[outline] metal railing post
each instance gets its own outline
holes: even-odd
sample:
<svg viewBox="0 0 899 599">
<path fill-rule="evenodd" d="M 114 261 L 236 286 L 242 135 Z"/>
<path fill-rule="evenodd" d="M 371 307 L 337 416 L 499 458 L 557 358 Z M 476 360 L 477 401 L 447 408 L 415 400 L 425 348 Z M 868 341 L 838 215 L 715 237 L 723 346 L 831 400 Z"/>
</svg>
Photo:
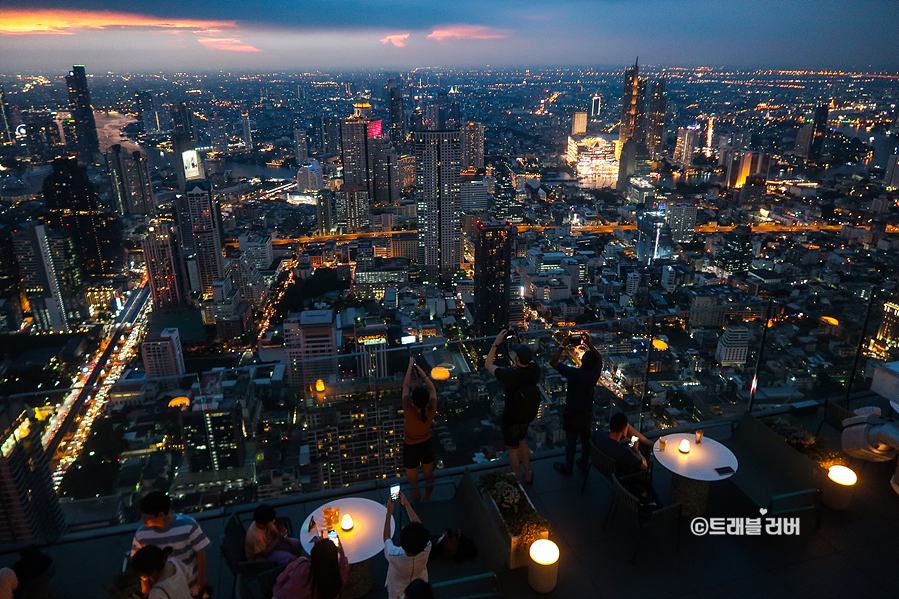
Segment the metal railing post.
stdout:
<svg viewBox="0 0 899 599">
<path fill-rule="evenodd" d="M 859 340 L 857 345 L 853 364 L 847 384 L 846 394 L 844 399 L 845 407 L 848 408 L 854 379 L 863 348 L 866 332 L 875 299 L 875 288 L 872 284 L 871 289 L 871 296 L 868 304 L 865 318 L 862 327 Z"/>
<path fill-rule="evenodd" d="M 753 408 L 758 385 L 759 373 L 763 357 L 765 344 L 771 316 L 771 312 L 773 305 L 773 300 L 769 299 L 767 304 L 759 350 L 757 356 L 754 375 L 751 383 L 748 407 L 748 412 L 751 413 Z"/>
<path fill-rule="evenodd" d="M 655 317 L 653 314 L 650 318 L 649 331 L 649 342 L 647 354 L 647 362 L 644 377 L 643 391 L 641 399 L 639 421 L 637 430 L 642 434 L 642 427 L 644 419 L 644 414 L 646 406 L 646 400 L 648 392 L 648 388 L 649 376 L 651 368 L 651 360 L 652 358 Z"/>
</svg>

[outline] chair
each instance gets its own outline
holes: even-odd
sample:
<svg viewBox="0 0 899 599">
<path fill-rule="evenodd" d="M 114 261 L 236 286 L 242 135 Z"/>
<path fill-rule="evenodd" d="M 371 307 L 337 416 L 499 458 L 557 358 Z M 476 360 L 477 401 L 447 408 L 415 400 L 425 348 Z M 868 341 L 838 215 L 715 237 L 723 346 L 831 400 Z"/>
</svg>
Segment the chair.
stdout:
<svg viewBox="0 0 899 599">
<path fill-rule="evenodd" d="M 244 549 L 246 536 L 246 531 L 240 519 L 238 514 L 234 514 L 225 524 L 220 550 L 222 557 L 231 571 L 234 578 L 232 585 L 232 596 L 234 598 L 239 576 L 245 583 L 250 579 L 274 569 L 281 570 L 276 562 L 272 560 L 250 561 L 246 560 Z"/>
<path fill-rule="evenodd" d="M 674 524 L 676 528 L 676 549 L 679 550 L 681 505 L 675 504 L 653 511 L 647 514 L 641 512 L 638 498 L 627 490 L 622 483 L 637 480 L 644 482 L 651 480 L 648 473 L 642 472 L 626 476 L 621 479 L 612 473 L 612 482 L 615 496 L 614 505 L 624 511 L 631 521 L 637 526 L 639 533 L 631 564 L 635 563 L 636 557 L 639 550 L 643 534 L 645 530 Z"/>
<path fill-rule="evenodd" d="M 849 418 L 856 416 L 853 412 L 843 407 L 831 400 L 825 400 L 824 407 L 824 417 L 815 434 L 817 438 L 824 424 L 826 423 L 841 433 L 843 427 L 843 421 Z"/>
<path fill-rule="evenodd" d="M 234 597 L 234 599 L 271 599 L 273 594 L 273 590 L 279 576 L 284 571 L 284 567 L 277 567 L 259 573 L 251 577 L 241 577 L 239 587 L 239 595 Z"/>
<path fill-rule="evenodd" d="M 605 454 L 594 445 L 591 440 L 590 445 L 591 465 L 595 468 L 611 483 L 612 479 L 617 473 L 617 462 Z M 614 496 L 610 503 L 604 523 L 606 525 L 611 514 L 614 504 Z M 648 475 L 651 485 L 653 460 L 648 461 L 648 470 L 644 471 Z M 582 487 L 582 494 L 585 490 L 590 471 L 588 468 Z"/>
</svg>

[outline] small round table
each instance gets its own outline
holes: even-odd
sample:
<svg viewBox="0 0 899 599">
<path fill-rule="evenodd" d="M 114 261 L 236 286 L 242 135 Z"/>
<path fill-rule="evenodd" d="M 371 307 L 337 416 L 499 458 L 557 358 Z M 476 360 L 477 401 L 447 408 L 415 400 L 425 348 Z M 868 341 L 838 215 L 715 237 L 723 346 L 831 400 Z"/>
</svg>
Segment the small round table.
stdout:
<svg viewBox="0 0 899 599">
<path fill-rule="evenodd" d="M 721 480 L 730 477 L 733 473 L 721 474 L 714 469 L 730 466 L 735 473 L 738 467 L 738 462 L 735 456 L 727 447 L 713 439 L 704 436 L 701 444 L 695 444 L 695 433 L 674 433 L 663 437 L 666 441 L 666 450 L 660 451 L 658 438 L 653 446 L 653 452 L 658 462 L 673 473 L 671 492 L 671 501 L 682 504 L 682 514 L 689 518 L 700 516 L 706 512 L 710 481 Z M 683 438 L 690 441 L 690 450 L 688 454 L 681 453 L 678 448 Z"/>
</svg>

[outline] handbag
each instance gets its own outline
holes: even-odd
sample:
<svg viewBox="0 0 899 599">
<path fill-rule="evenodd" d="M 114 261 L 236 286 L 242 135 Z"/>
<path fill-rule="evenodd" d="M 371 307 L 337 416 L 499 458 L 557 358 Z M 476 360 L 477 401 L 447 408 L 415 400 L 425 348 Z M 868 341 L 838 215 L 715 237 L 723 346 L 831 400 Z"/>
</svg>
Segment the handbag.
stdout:
<svg viewBox="0 0 899 599">
<path fill-rule="evenodd" d="M 563 420 L 562 427 L 564 431 L 582 433 L 589 432 L 592 424 L 592 418 L 590 414 L 577 414 L 566 412 L 562 412 Z"/>
</svg>

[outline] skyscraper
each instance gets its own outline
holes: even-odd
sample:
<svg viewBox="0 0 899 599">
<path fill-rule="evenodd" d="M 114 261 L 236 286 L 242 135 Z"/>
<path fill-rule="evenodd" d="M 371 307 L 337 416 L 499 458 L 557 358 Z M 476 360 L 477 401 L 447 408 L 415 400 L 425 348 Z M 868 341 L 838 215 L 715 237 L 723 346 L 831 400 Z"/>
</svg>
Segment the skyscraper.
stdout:
<svg viewBox="0 0 899 599">
<path fill-rule="evenodd" d="M 189 283 L 186 266 L 174 232 L 173 224 L 169 221 L 157 220 L 152 223 L 147 236 L 142 243 L 142 248 L 152 295 L 154 312 L 173 312 L 187 309 L 189 305 Z"/>
<path fill-rule="evenodd" d="M 476 122 L 468 122 L 462 131 L 463 154 L 462 165 L 462 170 L 473 168 L 477 170 L 484 168 L 484 127 L 482 123 Z"/>
<path fill-rule="evenodd" d="M 381 136 L 382 130 L 382 121 L 371 119 L 371 108 L 369 102 L 361 101 L 355 104 L 354 114 L 343 121 L 341 128 L 341 142 L 342 148 L 341 159 L 343 167 L 344 183 L 348 185 L 362 185 L 368 193 L 370 199 L 374 197 L 373 165 L 374 157 L 373 138 Z"/>
<path fill-rule="evenodd" d="M 178 328 L 167 328 L 160 332 L 149 333 L 141 344 L 141 351 L 146 377 L 150 379 L 159 378 L 173 379 L 185 373 L 181 342 Z M 174 380 L 164 381 L 166 388 L 174 388 L 178 385 Z"/>
<path fill-rule="evenodd" d="M 626 69 L 625 74 L 624 89 L 622 99 L 622 114 L 619 135 L 619 149 L 627 141 L 631 139 L 642 142 L 644 138 L 645 104 L 646 90 L 646 80 L 639 77 L 639 68 L 636 61 L 634 66 Z"/>
<path fill-rule="evenodd" d="M 420 131 L 413 134 L 414 151 L 416 163 L 416 191 L 419 220 L 419 266 L 429 282 L 434 282 L 439 278 L 447 281 L 459 267 L 461 262 L 460 197 L 462 147 L 460 131 Z"/>
<path fill-rule="evenodd" d="M 170 108 L 173 135 L 187 135 L 191 137 L 194 143 L 196 143 L 196 132 L 194 124 L 193 112 L 188 104 L 183 102 L 173 103 Z"/>
<path fill-rule="evenodd" d="M 884 186 L 889 189 L 899 189 L 899 156 L 895 153 L 889 156 L 884 178 Z"/>
<path fill-rule="evenodd" d="M 636 152 L 637 142 L 633 139 L 629 139 L 622 146 L 620 152 L 618 177 L 616 185 L 616 189 L 621 192 L 625 191 L 630 181 L 630 177 L 635 174 L 636 158 Z"/>
<path fill-rule="evenodd" d="M 70 106 L 75 123 L 76 139 L 75 147 L 80 159 L 86 162 L 92 162 L 95 154 L 99 153 L 99 143 L 88 84 L 84 65 L 74 65 L 72 70 L 66 77 Z"/>
<path fill-rule="evenodd" d="M 371 145 L 373 153 L 372 166 L 374 197 L 374 203 L 381 205 L 395 204 L 399 202 L 403 185 L 398 153 L 388 138 L 374 138 Z"/>
<path fill-rule="evenodd" d="M 794 152 L 798 155 L 804 158 L 808 158 L 815 128 L 814 123 L 806 123 L 798 131 L 794 149 Z"/>
<path fill-rule="evenodd" d="M 587 112 L 579 111 L 573 113 L 572 122 L 571 135 L 574 136 L 586 134 L 588 117 Z"/>
<path fill-rule="evenodd" d="M 241 112 L 242 135 L 245 146 L 245 151 L 251 152 L 253 149 L 252 127 L 248 111 Z"/>
<path fill-rule="evenodd" d="M 65 522 L 52 481 L 48 455 L 44 452 L 41 441 L 40 427 L 31 408 L 27 407 L 21 400 L 13 399 L 0 403 L 0 499 L 0 544 L 7 546 L 17 543 L 21 544 L 47 542 L 58 538 L 65 530 Z"/>
<path fill-rule="evenodd" d="M 685 166 L 692 166 L 693 160 L 693 152 L 696 144 L 698 129 L 690 127 L 678 129 L 675 149 L 673 159 L 675 163 Z"/>
<path fill-rule="evenodd" d="M 10 108 L 4 91 L 1 83 L 0 86 L 0 145 L 12 144 L 15 140 L 15 133 L 11 118 Z"/>
<path fill-rule="evenodd" d="M 510 219 L 516 204 L 516 188 L 513 173 L 510 166 L 507 161 L 502 160 L 495 163 L 494 168 L 494 176 L 495 180 L 494 193 L 496 208 L 496 216 L 501 219 Z"/>
<path fill-rule="evenodd" d="M 244 442 L 240 414 L 237 404 L 233 399 L 218 399 L 215 395 L 198 397 L 188 409 L 179 413 L 185 453 L 191 472 L 210 472 L 244 466 Z"/>
<path fill-rule="evenodd" d="M 814 114 L 813 122 L 814 128 L 808 156 L 808 160 L 813 163 L 817 164 L 821 162 L 824 144 L 828 127 L 828 122 L 829 108 L 827 104 L 821 104 L 816 107 Z"/>
<path fill-rule="evenodd" d="M 289 379 L 293 386 L 308 389 L 319 379 L 328 380 L 331 375 L 337 373 L 337 340 L 333 312 L 329 310 L 307 310 L 300 313 L 292 313 L 284 322 L 284 343 L 287 355 Z"/>
<path fill-rule="evenodd" d="M 511 277 L 511 254 L 512 240 L 517 230 L 508 223 L 492 222 L 478 222 L 476 232 L 474 270 L 475 328 L 478 337 L 497 333 L 501 328 L 510 324 L 509 314 Z"/>
<path fill-rule="evenodd" d="M 347 233 L 357 233 L 370 224 L 370 206 L 368 193 L 362 185 L 348 185 L 344 184 L 336 194 L 337 217 L 338 225 L 345 227 Z"/>
<path fill-rule="evenodd" d="M 317 212 L 317 222 L 320 236 L 330 235 L 333 229 L 333 220 L 331 202 L 332 204 L 332 196 L 330 190 L 322 190 L 318 197 L 316 202 Z"/>
<path fill-rule="evenodd" d="M 601 101 L 602 99 L 599 93 L 596 93 L 591 99 L 591 103 L 590 116 L 594 118 L 599 116 L 601 109 Z"/>
<path fill-rule="evenodd" d="M 204 297 L 211 296 L 213 284 L 215 280 L 224 276 L 224 271 L 222 253 L 222 244 L 218 224 L 219 216 L 217 202 L 213 200 L 211 186 L 206 179 L 188 181 L 186 187 L 186 200 L 196 255 L 197 266 L 201 290 Z"/>
<path fill-rule="evenodd" d="M 79 166 L 74 158 L 61 158 L 53 161 L 53 169 L 43 182 L 43 196 L 47 211 L 46 220 L 50 226 L 70 235 L 74 240 L 80 259 L 81 271 L 85 277 L 107 277 L 120 274 L 124 267 L 124 251 L 122 243 L 122 228 L 117 216 L 102 205 L 95 187 L 88 177 L 86 168 Z"/>
<path fill-rule="evenodd" d="M 644 214 L 638 217 L 637 228 L 636 257 L 642 264 L 647 265 L 658 259 L 671 259 L 673 251 L 671 231 L 668 225 L 661 218 Z"/>
<path fill-rule="evenodd" d="M 670 229 L 672 240 L 673 242 L 680 243 L 692 241 L 695 233 L 695 228 L 698 211 L 696 206 L 685 204 L 679 204 L 675 205 L 667 205 L 665 219 Z"/>
<path fill-rule="evenodd" d="M 335 115 L 327 115 L 321 118 L 322 145 L 319 147 L 319 151 L 327 155 L 339 155 L 341 152 L 341 120 Z"/>
<path fill-rule="evenodd" d="M 123 151 L 121 145 L 115 144 L 106 152 L 107 172 L 113 197 L 119 214 L 153 214 L 156 207 L 156 199 L 153 189 L 150 176 L 149 163 L 146 157 L 138 151 L 130 152 Z"/>
<path fill-rule="evenodd" d="M 390 123 L 389 136 L 391 141 L 395 144 L 404 144 L 406 136 L 406 123 L 403 90 L 398 87 L 389 88 L 389 111 Z"/>
<path fill-rule="evenodd" d="M 294 144 L 296 160 L 298 166 L 301 166 L 308 161 L 308 148 L 307 143 L 306 130 L 302 128 L 296 128 L 294 131 Z"/>
<path fill-rule="evenodd" d="M 662 78 L 652 82 L 650 92 L 650 99 L 649 110 L 647 120 L 647 128 L 646 143 L 651 157 L 655 157 L 663 151 L 663 142 L 665 118 L 667 110 L 667 103 L 666 80 L 663 76 Z"/>
</svg>

